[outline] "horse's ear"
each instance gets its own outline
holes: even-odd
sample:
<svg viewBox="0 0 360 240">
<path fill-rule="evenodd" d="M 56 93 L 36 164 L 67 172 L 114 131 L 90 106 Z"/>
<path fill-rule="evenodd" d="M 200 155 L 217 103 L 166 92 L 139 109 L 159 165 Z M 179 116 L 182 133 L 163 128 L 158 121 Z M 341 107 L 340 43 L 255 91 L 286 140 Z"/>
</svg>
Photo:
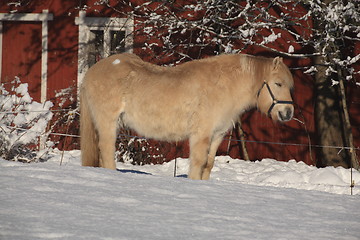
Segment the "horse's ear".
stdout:
<svg viewBox="0 0 360 240">
<path fill-rule="evenodd" d="M 283 62 L 283 58 L 281 57 L 275 57 L 273 61 L 273 69 L 276 70 L 277 70 L 281 62 L 282 63 Z"/>
</svg>

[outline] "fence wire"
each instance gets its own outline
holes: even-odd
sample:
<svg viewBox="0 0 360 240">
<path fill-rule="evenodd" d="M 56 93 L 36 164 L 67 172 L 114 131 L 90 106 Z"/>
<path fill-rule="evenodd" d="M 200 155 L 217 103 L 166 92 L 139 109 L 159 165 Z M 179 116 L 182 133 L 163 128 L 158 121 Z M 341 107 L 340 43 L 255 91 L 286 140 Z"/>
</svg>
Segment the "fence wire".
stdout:
<svg viewBox="0 0 360 240">
<path fill-rule="evenodd" d="M 70 112 L 78 110 L 76 109 L 59 109 L 57 110 L 26 110 L 10 111 L 0 111 L 0 114 L 12 114 L 25 113 L 38 112 L 36 113 L 43 112 Z"/>
<path fill-rule="evenodd" d="M 342 150 L 360 150 L 360 147 L 350 147 L 344 146 L 324 145 L 310 144 L 298 143 L 294 143 L 274 142 L 270 141 L 254 140 L 245 140 L 229 138 L 224 138 L 223 140 L 227 141 L 236 142 L 242 142 L 251 143 L 264 144 L 281 145 L 288 146 L 309 147 L 309 146 L 315 148 L 330 148 Z M 141 139 L 150 140 L 149 138 L 141 137 L 141 136 L 122 134 L 118 134 L 118 139 L 134 138 Z M 80 136 L 78 135 L 61 133 L 51 132 L 49 133 L 45 133 L 45 134 L 57 136 L 71 137 L 76 138 L 80 138 Z M 36 132 L 29 129 L 17 127 L 9 126 L 7 126 L 8 128 L 20 130 L 25 131 Z"/>
</svg>

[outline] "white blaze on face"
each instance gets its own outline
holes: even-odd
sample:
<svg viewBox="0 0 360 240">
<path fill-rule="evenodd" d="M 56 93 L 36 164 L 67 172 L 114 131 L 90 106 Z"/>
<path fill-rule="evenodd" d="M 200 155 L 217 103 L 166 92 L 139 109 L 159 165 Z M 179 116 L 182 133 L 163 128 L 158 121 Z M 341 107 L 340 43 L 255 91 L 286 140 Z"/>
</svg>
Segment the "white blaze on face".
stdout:
<svg viewBox="0 0 360 240">
<path fill-rule="evenodd" d="M 120 59 L 116 59 L 111 63 L 114 65 L 116 65 L 120 63 L 121 62 Z"/>
</svg>

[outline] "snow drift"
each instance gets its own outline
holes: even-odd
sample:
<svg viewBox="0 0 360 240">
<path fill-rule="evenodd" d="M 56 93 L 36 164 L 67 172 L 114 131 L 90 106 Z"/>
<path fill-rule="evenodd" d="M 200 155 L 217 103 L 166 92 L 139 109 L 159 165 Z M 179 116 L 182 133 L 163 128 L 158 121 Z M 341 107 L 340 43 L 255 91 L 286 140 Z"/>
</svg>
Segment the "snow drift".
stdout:
<svg viewBox="0 0 360 240">
<path fill-rule="evenodd" d="M 80 167 L 79 151 L 66 152 L 60 167 L 61 154 L 56 154 L 49 162 L 26 164 L 0 160 L 0 239 L 169 239 L 359 239 L 360 213 L 358 206 L 360 192 L 356 184 L 354 188 L 354 196 L 350 196 L 350 170 L 330 168 L 319 169 L 292 161 L 286 163 L 268 159 L 256 162 L 247 162 L 218 156 L 211 181 L 195 181 L 184 178 L 188 164 L 186 159 L 177 159 L 177 177 L 172 177 L 175 161 L 161 165 L 134 166 L 118 163 L 119 172 L 105 169 Z M 356 183 L 360 182 L 360 173 L 355 171 L 353 176 Z"/>
</svg>

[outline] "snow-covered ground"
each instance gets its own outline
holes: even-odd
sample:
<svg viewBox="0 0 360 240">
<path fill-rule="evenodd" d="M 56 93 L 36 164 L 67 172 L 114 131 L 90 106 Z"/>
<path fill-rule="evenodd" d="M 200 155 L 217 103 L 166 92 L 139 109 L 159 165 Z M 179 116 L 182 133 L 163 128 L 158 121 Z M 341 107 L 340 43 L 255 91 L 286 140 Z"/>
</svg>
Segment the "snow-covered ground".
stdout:
<svg viewBox="0 0 360 240">
<path fill-rule="evenodd" d="M 360 173 L 354 170 L 353 177 L 355 184 L 353 191 L 354 195 L 350 196 L 350 170 L 329 167 L 320 169 L 293 161 L 283 162 L 267 159 L 256 162 L 247 162 L 226 157 L 218 157 L 210 181 L 195 181 L 185 178 L 189 161 L 185 159 L 177 159 L 177 177 L 173 178 L 175 161 L 161 165 L 136 166 L 118 163 L 118 171 L 96 168 L 80 167 L 79 151 L 66 152 L 60 166 L 61 154 L 57 154 L 50 160 L 44 163 L 25 164 L 0 160 L 0 240 L 15 239 L 142 239 L 305 239 L 360 239 Z"/>
</svg>

